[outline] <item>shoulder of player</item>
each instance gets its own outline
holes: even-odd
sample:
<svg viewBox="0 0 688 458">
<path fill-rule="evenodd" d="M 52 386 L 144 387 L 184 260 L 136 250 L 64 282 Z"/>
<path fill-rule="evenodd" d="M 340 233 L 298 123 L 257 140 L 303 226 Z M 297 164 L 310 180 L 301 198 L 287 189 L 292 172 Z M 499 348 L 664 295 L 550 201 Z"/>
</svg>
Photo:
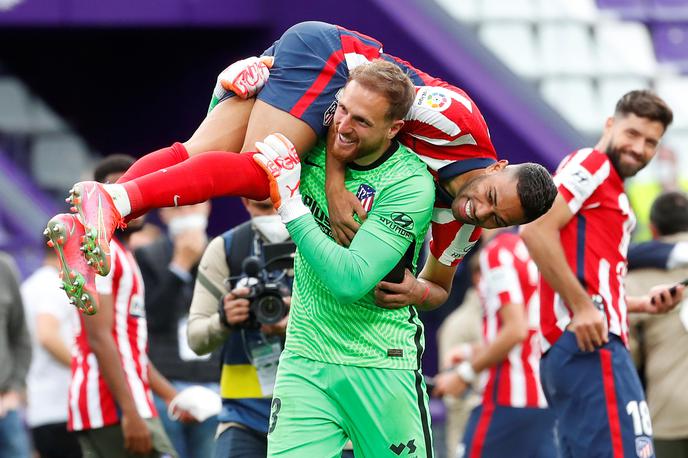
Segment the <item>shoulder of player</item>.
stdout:
<svg viewBox="0 0 688 458">
<path fill-rule="evenodd" d="M 406 186 L 412 185 L 417 193 L 422 194 L 424 189 L 430 192 L 434 195 L 435 189 L 434 179 L 428 170 L 426 165 L 421 161 L 415 153 L 407 148 L 400 145 L 400 150 L 394 155 L 395 161 L 389 164 L 393 174 L 393 180 L 389 180 L 389 188 L 397 188 L 402 184 Z"/>
<path fill-rule="evenodd" d="M 571 153 L 562 160 L 557 171 L 558 172 L 564 169 L 575 167 L 581 167 L 586 169 L 591 172 L 595 172 L 601 168 L 606 164 L 609 164 L 609 157 L 604 153 L 593 148 L 582 148 Z"/>
<path fill-rule="evenodd" d="M 393 166 L 394 170 L 402 174 L 414 175 L 420 170 L 424 170 L 427 174 L 431 176 L 429 172 L 427 172 L 427 165 L 419 158 L 418 154 L 407 146 L 400 143 L 395 153 L 395 154 L 391 156 L 389 164 Z"/>
</svg>

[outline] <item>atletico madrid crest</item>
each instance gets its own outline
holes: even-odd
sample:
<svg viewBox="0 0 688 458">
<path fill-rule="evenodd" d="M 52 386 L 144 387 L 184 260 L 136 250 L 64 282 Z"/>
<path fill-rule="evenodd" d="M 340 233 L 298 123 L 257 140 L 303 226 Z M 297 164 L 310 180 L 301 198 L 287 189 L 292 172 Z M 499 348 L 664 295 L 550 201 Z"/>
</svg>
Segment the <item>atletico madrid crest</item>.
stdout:
<svg viewBox="0 0 688 458">
<path fill-rule="evenodd" d="M 357 199 L 361 202 L 362 206 L 366 212 L 370 211 L 372 207 L 376 190 L 369 185 L 365 184 L 361 184 L 358 189 L 356 195 Z"/>
</svg>

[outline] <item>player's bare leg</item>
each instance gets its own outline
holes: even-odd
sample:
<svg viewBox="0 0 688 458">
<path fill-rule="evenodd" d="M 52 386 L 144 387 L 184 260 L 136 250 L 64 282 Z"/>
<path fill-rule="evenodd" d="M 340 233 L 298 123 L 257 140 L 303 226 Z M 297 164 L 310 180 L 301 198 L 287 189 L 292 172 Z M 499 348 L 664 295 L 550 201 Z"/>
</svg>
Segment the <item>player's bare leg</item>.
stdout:
<svg viewBox="0 0 688 458">
<path fill-rule="evenodd" d="M 269 135 L 273 133 L 281 133 L 291 141 L 300 157 L 314 147 L 317 141 L 317 136 L 314 130 L 304 121 L 286 112 L 272 106 L 260 100 L 256 100 L 250 115 L 248 126 L 245 133 L 245 137 L 241 151 L 255 151 L 255 143 L 264 139 Z"/>
<path fill-rule="evenodd" d="M 190 139 L 183 143 L 189 156 L 208 151 L 216 151 L 239 152 L 242 147 L 255 100 L 254 98 L 244 100 L 238 97 L 232 97 L 221 102 L 210 111 Z"/>
<path fill-rule="evenodd" d="M 244 138 L 250 115 L 255 99 L 242 99 L 238 97 L 232 97 L 219 103 L 212 109 L 201 123 L 189 140 L 183 143 L 176 143 L 172 145 L 150 153 L 138 159 L 132 167 L 119 179 L 117 183 L 124 183 L 167 167 L 180 163 L 197 154 L 208 151 L 218 151 L 239 152 L 244 142 Z"/>
</svg>

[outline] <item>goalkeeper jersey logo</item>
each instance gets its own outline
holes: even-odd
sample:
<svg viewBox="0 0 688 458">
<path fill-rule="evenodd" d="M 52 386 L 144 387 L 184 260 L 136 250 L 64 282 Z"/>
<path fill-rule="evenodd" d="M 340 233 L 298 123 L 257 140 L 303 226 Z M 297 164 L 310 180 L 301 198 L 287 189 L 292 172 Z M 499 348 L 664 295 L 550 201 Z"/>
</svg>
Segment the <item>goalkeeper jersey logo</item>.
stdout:
<svg viewBox="0 0 688 458">
<path fill-rule="evenodd" d="M 357 199 L 361 202 L 362 206 L 366 212 L 370 211 L 372 207 L 376 190 L 372 187 L 366 184 L 361 184 L 358 189 L 356 195 Z"/>
</svg>

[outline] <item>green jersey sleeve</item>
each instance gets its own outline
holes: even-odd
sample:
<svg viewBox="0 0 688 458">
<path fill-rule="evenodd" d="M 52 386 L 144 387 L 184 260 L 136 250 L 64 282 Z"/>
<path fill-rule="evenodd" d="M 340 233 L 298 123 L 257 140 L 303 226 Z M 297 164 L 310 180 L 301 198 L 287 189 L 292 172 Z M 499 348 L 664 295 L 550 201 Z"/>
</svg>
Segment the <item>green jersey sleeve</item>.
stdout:
<svg viewBox="0 0 688 458">
<path fill-rule="evenodd" d="M 367 293 L 394 268 L 414 240 L 426 231 L 431 218 L 434 193 L 434 186 L 429 173 L 410 176 L 385 190 L 379 200 L 380 204 L 374 207 L 354 238 L 349 248 L 340 246 L 322 232 L 311 214 L 305 215 L 291 222 L 287 226 L 292 237 L 303 257 L 312 266 L 318 277 L 340 303 L 351 303 L 357 301 Z"/>
</svg>

